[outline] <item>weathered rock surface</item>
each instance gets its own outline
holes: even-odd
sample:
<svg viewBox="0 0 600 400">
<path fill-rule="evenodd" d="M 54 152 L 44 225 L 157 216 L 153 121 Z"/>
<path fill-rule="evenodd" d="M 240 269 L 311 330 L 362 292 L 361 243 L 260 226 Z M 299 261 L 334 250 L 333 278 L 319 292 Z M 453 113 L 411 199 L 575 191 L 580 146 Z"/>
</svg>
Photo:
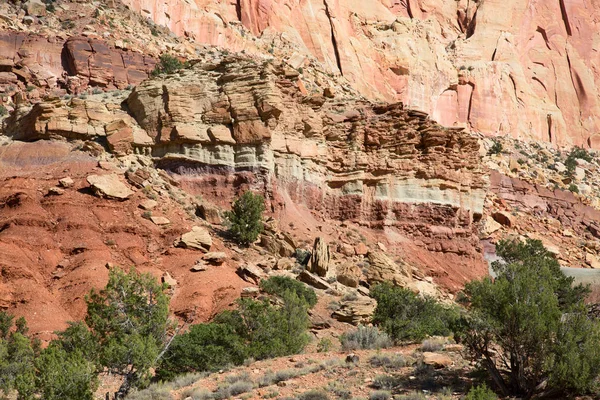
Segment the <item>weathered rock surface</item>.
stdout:
<svg viewBox="0 0 600 400">
<path fill-rule="evenodd" d="M 453 362 L 451 358 L 446 354 L 437 353 L 431 352 L 423 352 L 423 364 L 432 366 L 435 368 L 442 368 L 449 367 Z"/>
<path fill-rule="evenodd" d="M 475 224 L 482 214 L 487 180 L 480 158 L 478 140 L 460 129 L 444 129 L 424 113 L 408 109 L 401 104 L 375 104 L 347 93 L 331 98 L 308 94 L 300 88 L 297 72 L 291 73 L 284 64 L 225 54 L 221 59 L 209 58 L 177 74 L 145 81 L 136 87 L 126 101 L 133 118 L 118 107 L 81 99 L 66 102 L 56 99 L 43 100 L 29 112 L 25 109 L 16 113 L 8 125 L 8 131 L 15 139 L 32 140 L 48 138 L 98 140 L 108 138 L 109 150 L 122 154 L 129 152 L 153 156 L 157 166 L 178 175 L 175 183 L 193 194 L 199 194 L 211 204 L 226 209 L 234 193 L 249 188 L 267 193 L 267 207 L 278 213 L 298 205 L 329 219 L 347 221 L 377 229 L 392 227 L 415 243 L 418 261 L 437 269 L 451 256 L 454 262 L 467 266 L 464 274 L 447 276 L 457 284 L 484 271 Z M 262 245 L 272 253 L 285 257 L 293 256 L 296 247 L 276 231 L 266 231 L 261 238 Z M 121 139 L 110 145 L 114 125 L 125 131 Z M 353 251 L 362 255 L 366 249 L 358 244 Z M 232 138 L 214 130 L 230 131 Z M 317 73 L 311 79 L 322 79 Z"/>
<path fill-rule="evenodd" d="M 116 174 L 111 174 L 109 175 L 91 175 L 87 177 L 87 181 L 91 186 L 92 190 L 100 196 L 121 200 L 124 200 L 130 197 L 134 192 L 122 182 Z"/>
<path fill-rule="evenodd" d="M 329 270 L 330 258 L 331 258 L 330 254 L 329 247 L 322 237 L 317 237 L 313 245 L 313 249 L 310 262 L 308 266 L 308 270 L 322 277 L 326 276 Z"/>
<path fill-rule="evenodd" d="M 381 251 L 370 251 L 367 256 L 370 264 L 367 271 L 367 281 L 371 284 L 384 282 L 388 281 L 400 286 L 406 287 L 412 280 L 411 267 L 403 262 L 400 266 Z"/>
<path fill-rule="evenodd" d="M 346 301 L 342 301 L 339 309 L 338 309 L 332 313 L 332 317 L 342 322 L 346 322 L 355 325 L 362 324 L 370 322 L 372 316 L 377 304 L 375 300 L 371 298 L 363 296 L 361 296 L 356 300 Z"/>
<path fill-rule="evenodd" d="M 10 73 L 33 85 L 49 88 L 70 87 L 75 94 L 91 86 L 98 86 L 106 88 L 124 88 L 130 84 L 135 85 L 146 79 L 156 63 L 156 59 L 141 54 L 114 48 L 102 40 L 83 37 L 72 37 L 62 40 L 58 37 L 45 37 L 38 35 L 12 31 L 0 31 L 0 63 L 3 73 Z M 45 5 L 39 0 L 44 8 L 45 13 Z"/>
<path fill-rule="evenodd" d="M 189 248 L 199 250 L 207 252 L 212 245 L 212 239 L 209 232 L 205 229 L 201 227 L 194 226 L 191 231 L 184 234 L 177 240 L 175 242 L 175 246 L 180 247 Z"/>
<path fill-rule="evenodd" d="M 313 0 L 290 4 L 282 1 L 248 0 L 233 2 L 176 0 L 167 4 L 151 0 L 123 0 L 126 4 L 180 35 L 192 36 L 198 41 L 239 50 L 256 51 L 251 34 L 272 38 L 273 48 L 297 68 L 305 58 L 316 57 L 328 70 L 342 75 L 368 97 L 403 102 L 428 113 L 444 126 L 467 126 L 490 135 L 506 134 L 563 144 L 587 144 L 598 146 L 598 122 L 592 117 L 599 114 L 598 72 L 595 55 L 600 7 L 591 0 L 549 2 L 541 0 L 526 2 L 515 0 L 458 1 L 426 0 L 391 2 L 379 0 L 342 2 Z"/>
</svg>

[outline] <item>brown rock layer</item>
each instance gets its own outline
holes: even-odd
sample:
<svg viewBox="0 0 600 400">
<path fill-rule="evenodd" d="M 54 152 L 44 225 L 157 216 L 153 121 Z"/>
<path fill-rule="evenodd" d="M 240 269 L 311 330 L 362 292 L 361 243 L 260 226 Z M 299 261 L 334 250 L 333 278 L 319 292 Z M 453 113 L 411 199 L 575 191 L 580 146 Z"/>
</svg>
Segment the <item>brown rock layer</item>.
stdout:
<svg viewBox="0 0 600 400">
<path fill-rule="evenodd" d="M 125 88 L 128 84 L 135 85 L 146 79 L 156 63 L 155 59 L 141 54 L 113 48 L 101 40 L 82 37 L 72 37 L 64 39 L 11 31 L 0 31 L 0 85 L 13 86 L 20 82 L 44 88 L 69 88 L 74 94 L 91 86 L 98 86 L 106 88 Z"/>
</svg>

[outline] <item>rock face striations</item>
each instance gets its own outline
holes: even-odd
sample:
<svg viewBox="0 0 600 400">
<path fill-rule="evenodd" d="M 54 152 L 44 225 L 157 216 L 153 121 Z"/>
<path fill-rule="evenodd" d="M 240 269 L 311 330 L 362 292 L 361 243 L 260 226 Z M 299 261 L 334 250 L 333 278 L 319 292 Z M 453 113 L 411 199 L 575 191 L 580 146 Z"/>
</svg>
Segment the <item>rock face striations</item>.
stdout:
<svg viewBox="0 0 600 400">
<path fill-rule="evenodd" d="M 427 0 L 394 1 L 320 0 L 297 1 L 243 0 L 228 2 L 205 0 L 188 1 L 122 0 L 132 8 L 182 36 L 192 37 L 197 41 L 238 50 L 254 51 L 254 35 L 272 42 L 271 50 L 295 62 L 302 55 L 316 58 L 330 71 L 341 74 L 367 97 L 398 101 L 428 113 L 443 126 L 462 126 L 491 135 L 504 135 L 550 142 L 562 145 L 588 145 L 599 148 L 598 123 L 593 117 L 599 113 L 598 70 L 597 66 L 599 6 L 592 0 L 526 1 L 515 0 L 457 1 Z"/>
<path fill-rule="evenodd" d="M 477 139 L 459 129 L 446 129 L 432 121 L 424 113 L 407 109 L 401 104 L 375 104 L 365 100 L 346 98 L 328 98 L 320 94 L 304 94 L 299 87 L 298 72 L 282 64 L 232 56 L 211 62 L 202 62 L 178 74 L 145 81 L 132 92 L 124 106 L 131 115 L 88 100 L 74 99 L 65 104 L 60 100 L 42 102 L 15 122 L 14 137 L 26 140 L 61 137 L 105 140 L 109 148 L 153 156 L 158 166 L 180 175 L 187 186 L 218 204 L 226 206 L 234 193 L 247 186 L 264 191 L 271 200 L 271 210 L 285 213 L 286 201 L 300 204 L 326 218 L 353 222 L 373 228 L 395 227 L 412 237 L 418 237 L 422 247 L 428 250 L 477 257 L 478 253 L 473 223 L 481 217 L 487 179 L 481 165 Z"/>
<path fill-rule="evenodd" d="M 0 86 L 10 86 L 22 82 L 42 88 L 68 88 L 73 93 L 78 93 L 90 86 L 106 88 L 124 88 L 129 85 L 135 85 L 148 77 L 156 62 L 154 58 L 112 47 L 105 40 L 82 37 L 70 37 L 66 39 L 12 31 L 0 31 Z"/>
</svg>

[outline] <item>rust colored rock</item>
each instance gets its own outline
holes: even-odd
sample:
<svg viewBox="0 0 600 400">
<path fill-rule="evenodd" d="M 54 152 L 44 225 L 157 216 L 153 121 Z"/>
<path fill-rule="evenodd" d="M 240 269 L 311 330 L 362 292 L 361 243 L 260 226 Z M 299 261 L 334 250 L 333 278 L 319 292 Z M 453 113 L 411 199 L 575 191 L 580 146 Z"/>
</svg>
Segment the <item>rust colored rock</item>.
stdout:
<svg viewBox="0 0 600 400">
<path fill-rule="evenodd" d="M 435 368 L 445 368 L 451 366 L 453 363 L 452 359 L 448 355 L 439 353 L 427 352 L 423 352 L 423 363 L 427 365 L 433 366 Z"/>
<path fill-rule="evenodd" d="M 514 217 L 508 213 L 506 212 L 500 211 L 492 214 L 493 219 L 500 224 L 504 226 L 510 227 L 514 226 L 515 220 L 514 222 Z"/>
<path fill-rule="evenodd" d="M 363 256 L 367 254 L 369 250 L 367 246 L 363 243 L 362 242 L 353 247 L 356 255 Z"/>
<path fill-rule="evenodd" d="M 0 85 L 14 84 L 13 80 L 17 75 L 29 84 L 51 89 L 76 84 L 72 89 L 77 93 L 91 86 L 100 86 L 108 88 L 124 88 L 130 84 L 135 85 L 147 78 L 157 61 L 152 57 L 113 48 L 106 41 L 81 37 L 73 37 L 61 40 L 57 37 L 48 38 L 40 35 L 10 31 L 0 32 L 0 63 L 3 75 L 0 75 Z M 30 0 L 30 4 L 41 4 L 45 13 L 45 5 L 38 0 Z"/>
</svg>

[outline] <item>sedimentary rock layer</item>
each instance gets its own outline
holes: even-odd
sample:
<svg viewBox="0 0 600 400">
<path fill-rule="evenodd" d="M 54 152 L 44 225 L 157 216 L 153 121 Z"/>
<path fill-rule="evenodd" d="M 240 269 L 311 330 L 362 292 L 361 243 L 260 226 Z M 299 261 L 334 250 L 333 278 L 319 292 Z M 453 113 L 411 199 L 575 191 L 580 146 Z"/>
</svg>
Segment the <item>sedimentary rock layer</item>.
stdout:
<svg viewBox="0 0 600 400">
<path fill-rule="evenodd" d="M 194 38 L 198 41 L 239 50 L 253 51 L 252 35 L 272 40 L 275 50 L 294 59 L 294 53 L 314 56 L 331 71 L 342 75 L 365 95 L 373 99 L 400 100 L 414 109 L 425 111 L 444 126 L 462 126 L 491 135 L 507 134 L 519 138 L 547 141 L 561 145 L 588 145 L 596 149 L 600 146 L 599 125 L 594 116 L 600 114 L 597 67 L 599 6 L 592 0 L 529 1 L 511 0 L 468 1 L 416 0 L 405 1 L 311 0 L 304 1 L 248 0 L 225 2 L 210 0 L 177 0 L 168 2 L 153 0 L 122 0 L 126 5 L 179 34 Z"/>
</svg>

